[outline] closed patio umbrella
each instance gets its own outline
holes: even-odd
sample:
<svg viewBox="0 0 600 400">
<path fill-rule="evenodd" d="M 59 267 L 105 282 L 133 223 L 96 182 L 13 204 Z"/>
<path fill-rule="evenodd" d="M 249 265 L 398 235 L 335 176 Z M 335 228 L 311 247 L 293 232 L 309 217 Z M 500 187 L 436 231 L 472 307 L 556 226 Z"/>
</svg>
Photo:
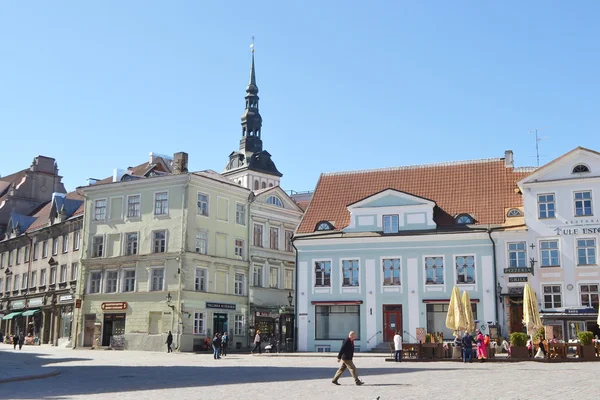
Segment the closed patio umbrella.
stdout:
<svg viewBox="0 0 600 400">
<path fill-rule="evenodd" d="M 446 321 L 446 327 L 452 330 L 454 336 L 457 336 L 459 331 L 465 330 L 466 328 L 465 314 L 458 287 L 455 286 L 452 292 L 447 316 Z"/>
<path fill-rule="evenodd" d="M 465 315 L 465 329 L 469 332 L 473 332 L 475 326 L 469 293 L 465 289 L 462 296 L 462 302 Z"/>
<path fill-rule="evenodd" d="M 533 335 L 543 326 L 539 312 L 536 294 L 531 288 L 529 284 L 527 283 L 524 288 L 523 307 L 523 325 L 526 327 L 527 333 L 531 338 L 531 343 L 533 347 Z"/>
</svg>

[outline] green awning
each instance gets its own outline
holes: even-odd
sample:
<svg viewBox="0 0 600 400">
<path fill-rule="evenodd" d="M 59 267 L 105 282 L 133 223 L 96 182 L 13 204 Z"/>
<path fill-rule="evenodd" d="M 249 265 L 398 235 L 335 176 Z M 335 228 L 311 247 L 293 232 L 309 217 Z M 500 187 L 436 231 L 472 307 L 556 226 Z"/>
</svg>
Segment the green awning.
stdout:
<svg viewBox="0 0 600 400">
<path fill-rule="evenodd" d="M 13 312 L 9 314 L 4 316 L 2 319 L 5 320 L 9 320 L 16 316 L 17 316 L 23 313 L 21 312 Z"/>
<path fill-rule="evenodd" d="M 33 309 L 35 310 L 30 310 L 23 312 L 22 316 L 30 316 L 40 311 L 39 309 Z"/>
</svg>

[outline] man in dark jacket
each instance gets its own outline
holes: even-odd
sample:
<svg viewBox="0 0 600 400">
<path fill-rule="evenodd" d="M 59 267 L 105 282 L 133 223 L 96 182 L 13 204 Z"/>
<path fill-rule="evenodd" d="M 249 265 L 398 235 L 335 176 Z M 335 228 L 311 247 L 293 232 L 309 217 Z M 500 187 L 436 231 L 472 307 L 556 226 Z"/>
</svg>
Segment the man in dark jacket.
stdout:
<svg viewBox="0 0 600 400">
<path fill-rule="evenodd" d="M 355 381 L 355 384 L 360 386 L 364 383 L 359 380 L 356 368 L 352 360 L 354 353 L 354 341 L 356 337 L 356 333 L 352 330 L 344 341 L 338 355 L 337 363 L 342 362 L 342 364 L 336 373 L 332 381 L 332 383 L 336 385 L 340 385 L 338 380 L 344 372 L 348 369 Z"/>
<path fill-rule="evenodd" d="M 214 359 L 221 359 L 220 355 L 221 343 L 221 337 L 219 333 L 215 333 L 215 335 L 212 342 Z"/>
<path fill-rule="evenodd" d="M 172 352 L 172 346 L 171 348 L 173 341 L 173 336 L 171 332 L 169 330 L 166 342 L 167 346 L 167 350 L 169 354 L 170 353 Z"/>
<path fill-rule="evenodd" d="M 469 363 L 472 363 L 473 355 L 472 344 L 473 346 L 473 337 L 469 332 L 465 332 L 465 334 L 462 339 L 463 353 L 462 351 L 463 357 L 463 362 L 466 363 L 468 359 Z"/>
</svg>

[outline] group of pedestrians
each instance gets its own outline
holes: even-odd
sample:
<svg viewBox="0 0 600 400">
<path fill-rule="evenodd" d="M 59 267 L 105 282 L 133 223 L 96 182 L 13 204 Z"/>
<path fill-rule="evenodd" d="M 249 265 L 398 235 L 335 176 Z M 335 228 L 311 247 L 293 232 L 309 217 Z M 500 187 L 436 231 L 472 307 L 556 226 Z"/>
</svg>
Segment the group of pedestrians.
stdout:
<svg viewBox="0 0 600 400">
<path fill-rule="evenodd" d="M 17 344 L 19 346 L 19 350 L 21 350 L 24 344 L 25 338 L 24 334 L 22 332 L 18 334 L 15 334 L 13 337 L 13 347 L 16 351 Z"/>
<path fill-rule="evenodd" d="M 216 332 L 212 340 L 213 354 L 214 359 L 221 359 L 221 356 L 227 356 L 227 351 L 228 339 L 227 332 L 220 333 Z"/>
<path fill-rule="evenodd" d="M 462 359 L 465 364 L 467 362 L 472 363 L 473 359 L 473 343 L 476 343 L 477 348 L 477 352 L 476 356 L 479 362 L 485 362 L 487 358 L 487 348 L 490 344 L 491 340 L 489 335 L 483 335 L 479 328 L 476 332 L 476 337 L 474 337 L 467 331 L 461 339 L 458 335 L 455 339 L 454 344 L 457 347 L 462 347 Z"/>
</svg>

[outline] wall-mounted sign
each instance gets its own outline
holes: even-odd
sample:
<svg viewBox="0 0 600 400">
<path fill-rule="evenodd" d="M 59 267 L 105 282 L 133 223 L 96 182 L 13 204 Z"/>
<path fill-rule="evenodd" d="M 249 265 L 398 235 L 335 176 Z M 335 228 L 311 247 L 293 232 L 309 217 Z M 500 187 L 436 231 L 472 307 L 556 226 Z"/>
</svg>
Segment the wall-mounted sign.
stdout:
<svg viewBox="0 0 600 400">
<path fill-rule="evenodd" d="M 527 282 L 528 280 L 528 278 L 526 277 L 509 277 L 509 283 L 520 282 Z"/>
<path fill-rule="evenodd" d="M 565 313 L 570 314 L 583 314 L 592 313 L 594 314 L 598 312 L 593 308 L 591 307 L 576 307 L 574 308 L 565 308 Z"/>
<path fill-rule="evenodd" d="M 43 297 L 37 297 L 39 298 L 35 298 L 29 299 L 28 306 L 31 307 L 39 306 L 43 305 Z"/>
<path fill-rule="evenodd" d="M 515 268 L 506 268 L 504 269 L 504 273 L 531 273 L 531 268 L 521 267 L 517 267 Z"/>
<path fill-rule="evenodd" d="M 106 302 L 101 304 L 101 309 L 107 311 L 112 311 L 117 310 L 121 311 L 122 310 L 126 310 L 128 305 L 127 302 Z"/>
<path fill-rule="evenodd" d="M 559 235 L 568 236 L 568 235 L 591 234 L 599 234 L 600 232 L 600 227 L 591 227 L 569 228 L 562 228 L 558 227 L 553 230 Z"/>
<path fill-rule="evenodd" d="M 234 304 L 219 303 L 207 302 L 206 304 L 206 308 L 226 309 L 231 310 L 236 310 L 236 305 Z"/>
<path fill-rule="evenodd" d="M 68 294 L 70 295 L 63 295 L 59 297 L 59 302 L 63 303 L 65 302 L 69 302 L 73 300 L 73 295 L 72 295 Z"/>
<path fill-rule="evenodd" d="M 17 301 L 12 301 L 10 304 L 10 308 L 13 309 L 20 309 L 25 307 L 25 300 L 15 300 Z"/>
<path fill-rule="evenodd" d="M 256 317 L 275 318 L 280 318 L 280 314 L 267 312 L 262 312 L 256 311 L 258 312 L 255 312 Z"/>
<path fill-rule="evenodd" d="M 77 299 L 75 302 L 75 307 L 79 309 L 80 308 L 81 308 L 82 301 L 80 300 L 82 299 Z"/>
</svg>

